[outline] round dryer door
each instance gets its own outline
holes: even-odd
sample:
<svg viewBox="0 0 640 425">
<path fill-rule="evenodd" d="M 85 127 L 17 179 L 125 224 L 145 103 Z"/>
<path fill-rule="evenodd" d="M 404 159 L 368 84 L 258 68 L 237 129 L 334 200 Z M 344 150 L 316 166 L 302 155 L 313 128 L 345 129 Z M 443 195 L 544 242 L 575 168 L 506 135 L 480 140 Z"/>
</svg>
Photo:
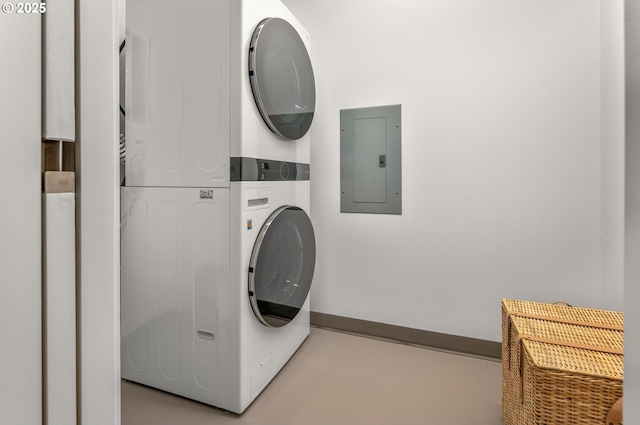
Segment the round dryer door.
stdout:
<svg viewBox="0 0 640 425">
<path fill-rule="evenodd" d="M 305 44 L 293 26 L 283 19 L 277 18 L 268 18 L 261 22 L 254 31 L 250 44 L 249 61 L 249 74 L 252 91 L 258 108 L 263 119 L 269 128 L 280 138 L 286 140 L 297 140 L 304 136 L 310 128 L 315 108 L 315 84 L 312 66 Z"/>
<path fill-rule="evenodd" d="M 303 306 L 309 292 L 315 267 L 315 236 L 311 222 L 307 214 L 300 208 L 292 206 L 283 206 L 276 210 L 262 226 L 253 249 L 249 266 L 249 294 L 252 307 L 258 319 L 265 325 L 273 327 L 281 327 L 293 320 Z"/>
</svg>

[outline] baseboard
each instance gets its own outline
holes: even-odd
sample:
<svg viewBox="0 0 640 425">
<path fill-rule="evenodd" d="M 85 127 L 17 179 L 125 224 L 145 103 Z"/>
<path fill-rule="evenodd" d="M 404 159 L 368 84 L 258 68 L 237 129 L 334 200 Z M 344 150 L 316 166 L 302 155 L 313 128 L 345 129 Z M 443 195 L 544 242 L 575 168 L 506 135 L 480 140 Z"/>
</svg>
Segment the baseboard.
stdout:
<svg viewBox="0 0 640 425">
<path fill-rule="evenodd" d="M 455 352 L 495 359 L 501 359 L 501 343 L 497 342 L 453 335 L 381 323 L 321 313 L 311 311 L 311 326 L 331 329 L 400 342 Z"/>
</svg>

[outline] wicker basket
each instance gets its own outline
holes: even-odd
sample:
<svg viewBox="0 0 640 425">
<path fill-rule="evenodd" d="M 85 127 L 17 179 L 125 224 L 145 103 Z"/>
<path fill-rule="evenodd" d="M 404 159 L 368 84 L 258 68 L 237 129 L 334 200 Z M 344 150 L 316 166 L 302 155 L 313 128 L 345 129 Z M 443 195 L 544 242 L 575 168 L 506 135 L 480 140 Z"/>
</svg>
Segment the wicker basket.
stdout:
<svg viewBox="0 0 640 425">
<path fill-rule="evenodd" d="M 513 300 L 503 300 L 503 423 L 507 425 L 604 424 L 609 409 L 622 395 L 623 348 L 622 313 L 569 307 Z"/>
</svg>

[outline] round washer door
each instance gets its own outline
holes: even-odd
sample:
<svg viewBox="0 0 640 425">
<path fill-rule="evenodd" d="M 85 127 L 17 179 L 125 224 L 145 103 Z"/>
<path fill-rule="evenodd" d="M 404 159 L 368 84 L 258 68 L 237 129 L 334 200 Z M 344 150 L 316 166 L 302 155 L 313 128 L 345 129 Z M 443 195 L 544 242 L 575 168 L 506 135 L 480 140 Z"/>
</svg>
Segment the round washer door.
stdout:
<svg viewBox="0 0 640 425">
<path fill-rule="evenodd" d="M 315 80 L 309 55 L 301 37 L 292 25 L 280 18 L 267 18 L 260 23 L 254 31 L 250 44 L 249 55 L 249 74 L 252 91 L 261 116 L 271 131 L 283 140 L 297 140 L 304 136 L 310 128 L 315 108 Z"/>
<path fill-rule="evenodd" d="M 249 295 L 253 310 L 260 322 L 271 327 L 282 327 L 295 318 L 305 302 L 310 289 L 315 266 L 315 258 L 316 252 L 314 231 L 309 217 L 301 208 L 293 206 L 284 206 L 277 209 L 262 226 L 252 252 L 249 267 Z"/>
</svg>

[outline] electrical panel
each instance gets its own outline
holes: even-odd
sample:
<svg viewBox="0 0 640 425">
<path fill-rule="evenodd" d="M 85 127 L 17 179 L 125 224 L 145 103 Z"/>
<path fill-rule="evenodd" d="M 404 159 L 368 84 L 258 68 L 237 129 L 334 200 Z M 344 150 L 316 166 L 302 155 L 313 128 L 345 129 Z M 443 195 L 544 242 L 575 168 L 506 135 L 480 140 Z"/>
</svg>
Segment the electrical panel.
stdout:
<svg viewBox="0 0 640 425">
<path fill-rule="evenodd" d="M 341 207 L 341 212 L 391 214 L 402 214 L 401 167 L 401 105 L 391 105 L 374 107 L 340 110 L 341 135 L 340 139 Z"/>
</svg>

